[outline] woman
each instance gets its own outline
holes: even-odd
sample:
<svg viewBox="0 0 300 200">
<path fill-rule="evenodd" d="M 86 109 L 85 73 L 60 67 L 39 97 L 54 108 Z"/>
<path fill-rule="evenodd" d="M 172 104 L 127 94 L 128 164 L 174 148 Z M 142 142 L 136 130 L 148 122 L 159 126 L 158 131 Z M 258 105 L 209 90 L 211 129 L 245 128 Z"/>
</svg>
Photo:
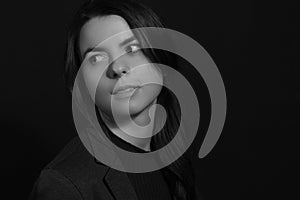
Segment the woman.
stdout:
<svg viewBox="0 0 300 200">
<path fill-rule="evenodd" d="M 160 70 L 150 63 L 174 64 L 174 60 L 171 55 L 166 55 L 161 51 L 146 49 L 141 49 L 141 44 L 145 42 L 141 36 L 133 33 L 130 29 L 145 27 L 163 27 L 156 15 L 149 9 L 137 2 L 130 0 L 96 0 L 85 3 L 76 14 L 69 31 L 65 62 L 65 76 L 67 85 L 71 92 L 73 87 L 76 76 L 82 63 L 88 59 L 89 62 L 98 66 L 103 62 L 107 64 L 109 60 L 113 60 L 98 83 L 95 71 L 100 68 L 86 67 L 82 69 L 83 78 L 89 91 L 92 86 L 96 84 L 95 103 L 98 120 L 108 138 L 119 147 L 128 151 L 140 153 L 158 150 L 171 141 L 178 127 L 180 113 L 177 100 L 170 91 L 160 85 L 152 84 L 130 88 L 114 88 L 120 79 L 133 71 L 133 66 L 143 65 L 145 66 L 132 75 L 134 80 L 142 79 L 139 73 L 145 73 L 157 79 L 163 78 Z M 194 179 L 188 154 L 182 156 L 172 164 L 160 170 L 144 173 L 127 173 L 116 170 L 103 164 L 96 159 L 85 149 L 80 140 L 76 136 L 67 146 L 42 172 L 33 189 L 30 199 L 106 199 L 165 199 L 174 199 L 178 200 L 199 199 L 196 195 L 194 187 Z M 134 137 L 123 132 L 115 123 L 110 104 L 112 98 L 116 98 L 120 106 L 116 109 L 117 116 L 125 113 L 121 103 L 130 95 L 129 111 L 134 121 L 138 124 L 145 125 L 149 123 L 148 115 L 150 106 L 157 102 L 165 107 L 168 117 L 165 125 L 159 133 L 152 137 Z M 118 35 L 122 32 L 127 33 Z"/>
</svg>

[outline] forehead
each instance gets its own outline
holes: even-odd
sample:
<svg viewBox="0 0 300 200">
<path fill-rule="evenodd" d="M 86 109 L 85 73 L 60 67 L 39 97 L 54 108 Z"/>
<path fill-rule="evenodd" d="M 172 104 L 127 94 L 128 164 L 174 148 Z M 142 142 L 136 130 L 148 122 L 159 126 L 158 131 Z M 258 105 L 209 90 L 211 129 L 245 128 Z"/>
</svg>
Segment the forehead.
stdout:
<svg viewBox="0 0 300 200">
<path fill-rule="evenodd" d="M 86 23 L 82 28 L 80 32 L 80 33 L 79 43 L 81 55 L 88 48 L 94 47 L 96 46 L 105 40 L 103 44 L 108 43 L 121 42 L 121 41 L 130 37 L 134 35 L 133 34 L 132 31 L 128 31 L 130 28 L 126 21 L 121 17 L 116 15 L 108 15 L 110 16 L 97 17 L 93 18 Z M 115 36 L 108 40 L 107 39 L 116 34 L 117 34 L 119 35 Z M 126 31 L 124 34 L 119 34 L 118 33 L 122 32 Z"/>
</svg>

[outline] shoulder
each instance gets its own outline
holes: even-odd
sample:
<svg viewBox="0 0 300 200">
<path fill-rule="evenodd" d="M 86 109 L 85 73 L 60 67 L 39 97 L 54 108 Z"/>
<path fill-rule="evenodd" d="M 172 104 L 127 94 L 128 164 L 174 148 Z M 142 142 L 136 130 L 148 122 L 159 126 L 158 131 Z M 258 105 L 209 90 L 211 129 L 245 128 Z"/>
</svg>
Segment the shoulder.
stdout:
<svg viewBox="0 0 300 200">
<path fill-rule="evenodd" d="M 101 163 L 97 163 L 94 158 L 86 149 L 83 145 L 79 137 L 74 137 L 63 149 L 41 172 L 39 177 L 35 183 L 30 199 L 82 199 L 85 194 L 93 184 L 96 184 L 99 178 L 103 177 L 109 168 Z M 39 196 L 48 197 L 46 198 L 40 198 Z"/>
<path fill-rule="evenodd" d="M 64 175 L 73 179 L 79 178 L 80 179 L 95 172 L 99 174 L 105 173 L 108 167 L 100 163 L 95 161 L 95 159 L 87 150 L 82 143 L 78 136 L 71 140 L 55 158 L 43 169 L 45 170 L 49 169 L 54 170 Z"/>
<path fill-rule="evenodd" d="M 29 199 L 32 200 L 53 200 L 70 199 L 79 200 L 83 199 L 81 194 L 80 192 L 72 182 L 67 178 L 58 172 L 58 171 L 50 169 L 44 169 L 35 183 Z"/>
</svg>

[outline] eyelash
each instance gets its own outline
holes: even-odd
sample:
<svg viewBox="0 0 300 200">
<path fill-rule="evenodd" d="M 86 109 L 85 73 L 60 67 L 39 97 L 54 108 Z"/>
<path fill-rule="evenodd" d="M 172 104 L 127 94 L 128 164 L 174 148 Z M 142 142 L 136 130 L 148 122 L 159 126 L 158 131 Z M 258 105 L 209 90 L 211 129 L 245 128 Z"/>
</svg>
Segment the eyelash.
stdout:
<svg viewBox="0 0 300 200">
<path fill-rule="evenodd" d="M 108 57 L 107 56 L 102 54 L 96 54 L 94 55 L 93 55 L 89 58 L 91 63 L 95 63 L 103 61 L 103 60 L 98 61 L 96 60 L 98 56 L 104 57 L 104 59 Z"/>
<path fill-rule="evenodd" d="M 126 48 L 126 52 L 130 54 L 136 53 L 137 52 L 141 49 L 139 44 L 130 44 L 132 45 L 128 45 Z M 103 61 L 103 60 L 98 61 L 96 60 L 98 56 L 103 56 L 101 57 L 107 58 L 107 55 L 98 54 L 94 54 L 96 55 L 93 55 L 89 58 L 91 63 L 95 63 Z M 133 45 L 134 47 L 138 47 L 136 48 L 138 49 L 132 50 Z M 131 48 L 131 50 L 128 50 L 128 48 Z"/>
<path fill-rule="evenodd" d="M 129 45 L 126 49 L 126 52 L 129 53 L 134 53 L 139 51 L 140 49 L 140 45 L 138 44 L 133 44 Z M 128 50 L 128 47 L 132 47 L 133 46 L 138 48 L 135 50 Z"/>
</svg>

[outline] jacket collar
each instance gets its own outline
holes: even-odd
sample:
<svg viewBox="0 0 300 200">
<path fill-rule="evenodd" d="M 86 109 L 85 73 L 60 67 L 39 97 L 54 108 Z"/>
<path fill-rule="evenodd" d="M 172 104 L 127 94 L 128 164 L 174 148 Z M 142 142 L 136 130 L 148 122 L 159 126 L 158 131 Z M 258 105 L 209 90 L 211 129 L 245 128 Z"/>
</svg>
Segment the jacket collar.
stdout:
<svg viewBox="0 0 300 200">
<path fill-rule="evenodd" d="M 107 168 L 102 180 L 110 193 L 114 199 L 119 200 L 125 200 L 123 199 L 130 200 L 138 200 L 136 193 L 126 173 L 116 170 L 105 165 L 95 159 L 95 162 L 99 165 L 105 166 Z"/>
<path fill-rule="evenodd" d="M 112 194 L 113 197 L 117 200 L 124 200 L 122 199 L 131 200 L 138 200 L 137 196 L 133 187 L 126 173 L 125 172 L 121 172 L 111 168 L 109 168 L 105 176 L 104 177 L 104 181 Z"/>
</svg>

